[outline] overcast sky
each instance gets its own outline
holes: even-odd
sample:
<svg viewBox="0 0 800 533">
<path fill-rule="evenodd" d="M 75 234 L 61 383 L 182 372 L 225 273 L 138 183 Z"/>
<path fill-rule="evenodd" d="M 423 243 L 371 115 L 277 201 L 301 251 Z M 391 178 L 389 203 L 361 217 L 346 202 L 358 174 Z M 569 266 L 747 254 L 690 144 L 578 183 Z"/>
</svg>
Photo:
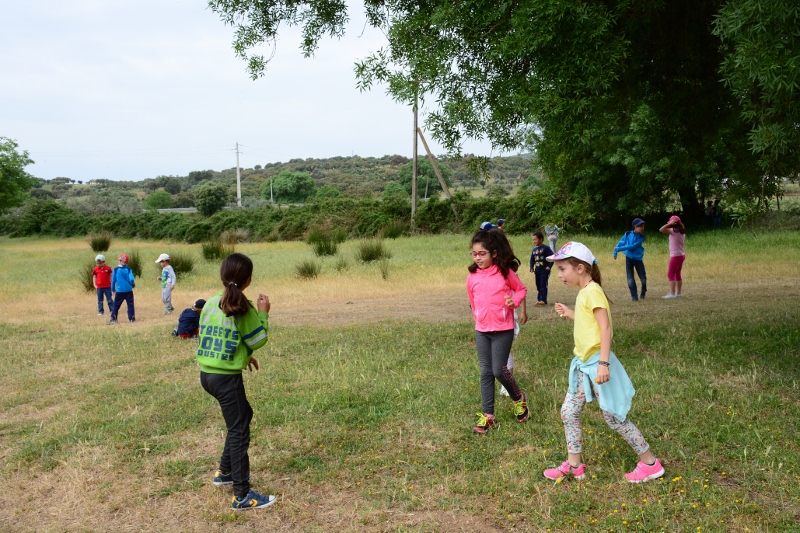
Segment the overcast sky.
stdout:
<svg viewBox="0 0 800 533">
<path fill-rule="evenodd" d="M 342 40 L 324 39 L 315 58 L 302 58 L 297 30 L 284 28 L 265 77 L 255 81 L 249 78 L 244 61 L 235 57 L 231 45 L 234 31 L 207 8 L 205 0 L 0 0 L 0 136 L 15 139 L 36 163 L 26 169 L 35 176 L 47 179 L 62 176 L 84 181 L 97 178 L 140 180 L 161 175 L 184 175 L 193 170 L 234 168 L 236 141 L 241 145 L 241 167 L 307 157 L 411 155 L 413 122 L 412 110 L 393 101 L 381 86 L 363 94 L 356 90 L 353 63 L 385 44 L 381 33 L 364 27 L 361 9 L 351 9 L 351 28 Z M 486 143 L 467 143 L 463 151 L 483 155 L 499 155 Z M 445 151 L 435 142 L 430 145 L 436 155 Z"/>
</svg>

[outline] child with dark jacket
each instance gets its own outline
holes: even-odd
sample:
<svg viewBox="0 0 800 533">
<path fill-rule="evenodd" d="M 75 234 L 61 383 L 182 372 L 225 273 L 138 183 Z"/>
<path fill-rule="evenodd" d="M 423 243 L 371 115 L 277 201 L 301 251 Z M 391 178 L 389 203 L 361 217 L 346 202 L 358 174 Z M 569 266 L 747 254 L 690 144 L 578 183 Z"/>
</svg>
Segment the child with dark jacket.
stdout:
<svg viewBox="0 0 800 533">
<path fill-rule="evenodd" d="M 537 306 L 547 305 L 548 287 L 552 264 L 544 259 L 556 253 L 548 246 L 543 244 L 544 238 L 542 232 L 535 232 L 532 238 L 534 246 L 530 259 L 530 272 L 534 273 L 537 290 Z"/>
<path fill-rule="evenodd" d="M 626 257 L 626 271 L 629 290 L 633 301 L 637 301 L 644 298 L 647 291 L 646 280 L 646 273 L 643 261 L 644 251 L 643 243 L 645 239 L 644 233 L 645 223 L 641 218 L 635 218 L 632 223 L 633 230 L 626 232 L 615 247 L 613 252 L 613 256 L 616 261 L 618 252 L 623 252 Z M 634 276 L 634 269 L 638 275 L 641 283 L 641 294 L 637 297 L 637 288 Z"/>
<path fill-rule="evenodd" d="M 200 314 L 206 302 L 204 299 L 199 299 L 194 303 L 193 307 L 187 308 L 180 314 L 178 321 L 178 327 L 172 331 L 172 335 L 184 338 L 196 338 L 199 333 L 199 324 Z"/>
</svg>

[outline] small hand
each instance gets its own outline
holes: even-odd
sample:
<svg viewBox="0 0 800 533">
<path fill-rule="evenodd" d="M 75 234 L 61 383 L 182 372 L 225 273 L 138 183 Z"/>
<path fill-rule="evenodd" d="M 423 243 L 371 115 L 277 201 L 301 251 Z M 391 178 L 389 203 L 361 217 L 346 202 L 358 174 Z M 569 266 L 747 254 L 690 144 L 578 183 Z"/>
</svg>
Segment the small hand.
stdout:
<svg viewBox="0 0 800 533">
<path fill-rule="evenodd" d="M 271 308 L 271 304 L 267 295 L 263 294 L 259 294 L 257 301 L 257 310 L 260 311 L 269 312 L 270 308 Z"/>
<path fill-rule="evenodd" d="M 509 307 L 514 308 L 514 303 L 510 295 L 506 295 L 505 298 L 505 305 Z"/>
<path fill-rule="evenodd" d="M 574 315 L 573 311 L 567 306 L 561 303 L 556 303 L 554 306 L 555 311 L 562 317 L 572 318 Z"/>
<path fill-rule="evenodd" d="M 601 365 L 598 368 L 597 377 L 596 375 L 595 381 L 598 385 L 606 382 L 610 380 L 610 376 L 608 367 Z"/>
<path fill-rule="evenodd" d="M 259 370 L 259 366 L 258 362 L 252 355 L 248 363 L 248 369 L 251 373 L 255 368 L 255 370 Z"/>
<path fill-rule="evenodd" d="M 528 317 L 527 312 L 523 311 L 519 313 L 518 320 L 518 321 L 520 325 L 524 325 L 528 321 Z"/>
</svg>

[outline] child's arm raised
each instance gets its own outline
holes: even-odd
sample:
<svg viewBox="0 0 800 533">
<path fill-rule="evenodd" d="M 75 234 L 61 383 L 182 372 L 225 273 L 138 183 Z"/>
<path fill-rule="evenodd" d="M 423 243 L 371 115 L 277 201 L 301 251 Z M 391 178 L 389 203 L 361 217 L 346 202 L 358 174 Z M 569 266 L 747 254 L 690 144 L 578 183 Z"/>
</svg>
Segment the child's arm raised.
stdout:
<svg viewBox="0 0 800 533">
<path fill-rule="evenodd" d="M 574 311 L 566 305 L 561 303 L 556 303 L 554 307 L 556 312 L 560 315 L 558 316 L 574 319 Z"/>
<path fill-rule="evenodd" d="M 600 350 L 600 362 L 597 373 L 596 383 L 601 384 L 609 381 L 610 377 L 608 363 L 610 354 L 612 331 L 607 309 L 600 307 L 593 309 L 594 315 L 600 330 L 600 339 L 601 343 Z"/>
</svg>

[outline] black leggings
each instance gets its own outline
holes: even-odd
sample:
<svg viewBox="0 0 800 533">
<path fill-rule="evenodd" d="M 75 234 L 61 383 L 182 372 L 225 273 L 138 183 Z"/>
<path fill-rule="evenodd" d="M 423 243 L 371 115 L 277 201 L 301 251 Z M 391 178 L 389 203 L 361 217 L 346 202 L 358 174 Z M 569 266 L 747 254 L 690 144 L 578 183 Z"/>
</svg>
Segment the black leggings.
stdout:
<svg viewBox="0 0 800 533">
<path fill-rule="evenodd" d="M 483 412 L 487 414 L 494 414 L 494 405 L 495 389 L 494 380 L 497 379 L 507 390 L 513 401 L 517 401 L 523 396 L 507 365 L 508 359 L 514 337 L 514 329 L 496 332 L 482 332 L 476 331 L 476 342 L 480 372 L 480 378 Z"/>
</svg>

